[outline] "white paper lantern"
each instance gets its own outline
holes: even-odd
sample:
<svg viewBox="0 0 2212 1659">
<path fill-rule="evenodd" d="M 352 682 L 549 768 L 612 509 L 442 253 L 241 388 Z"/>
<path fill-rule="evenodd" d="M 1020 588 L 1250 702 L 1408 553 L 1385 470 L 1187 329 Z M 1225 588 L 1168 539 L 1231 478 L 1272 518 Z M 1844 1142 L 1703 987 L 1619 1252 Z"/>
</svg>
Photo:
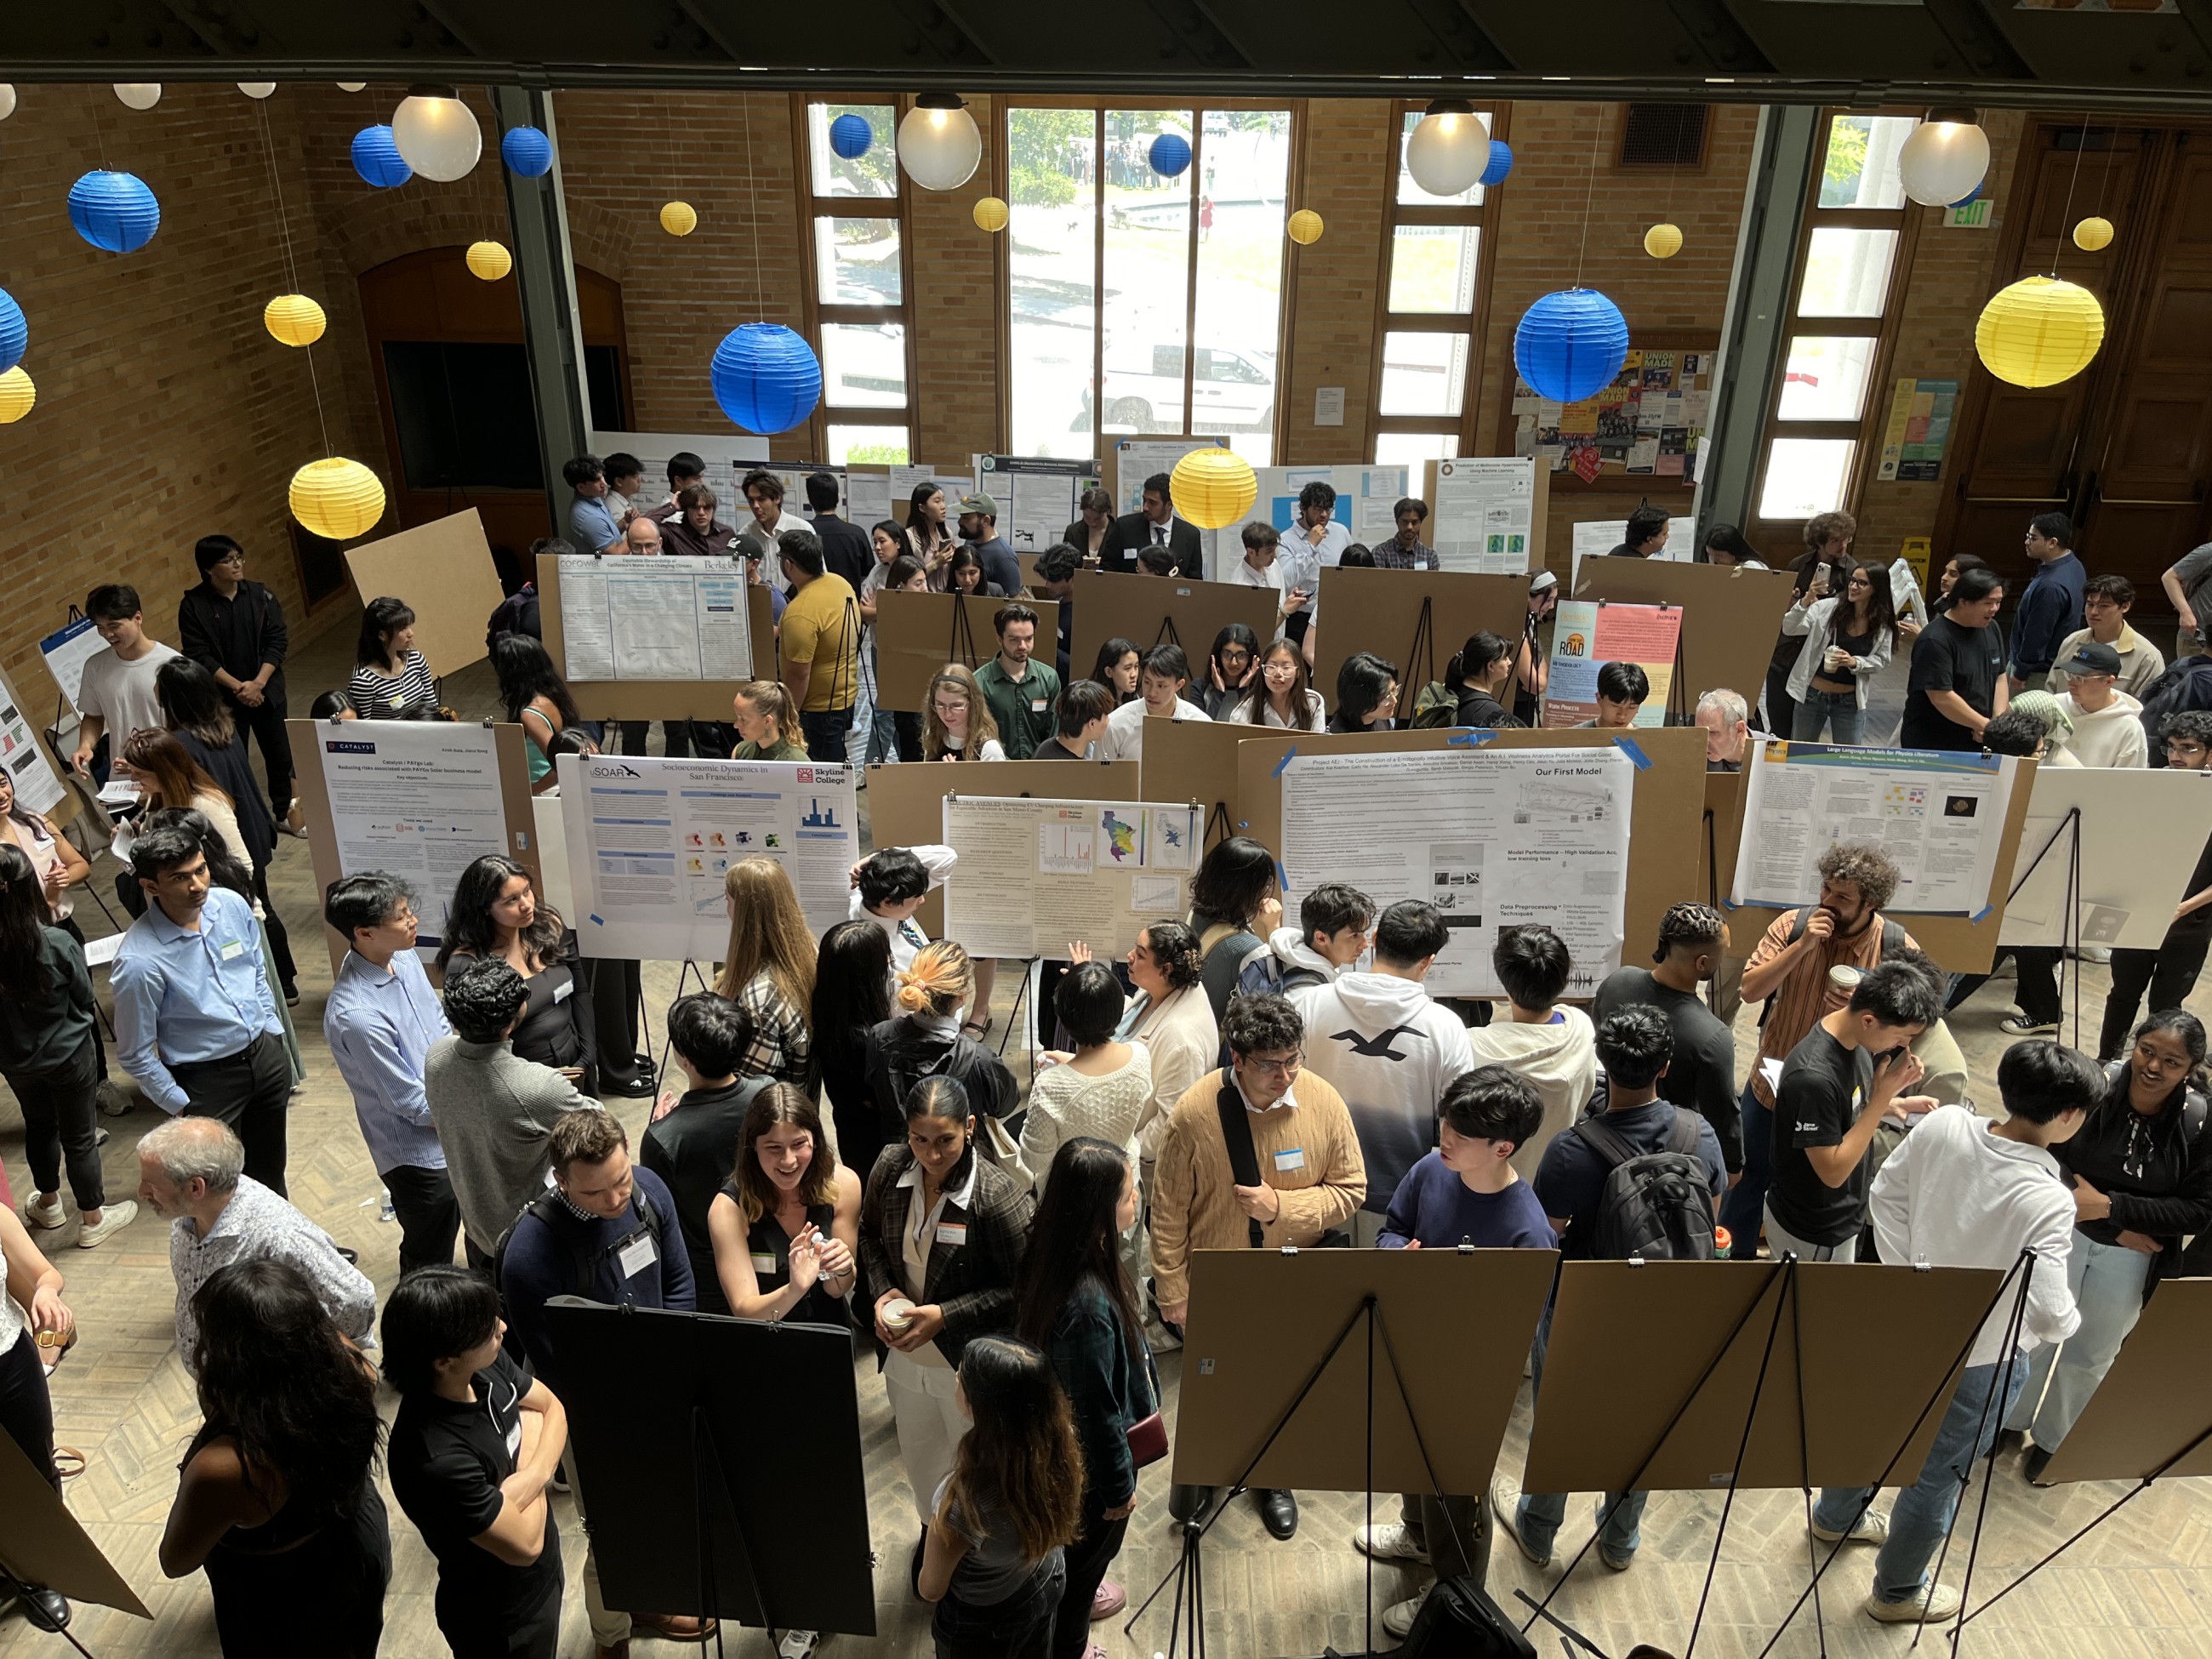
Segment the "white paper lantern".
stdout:
<svg viewBox="0 0 2212 1659">
<path fill-rule="evenodd" d="M 1934 111 L 1905 140 L 1899 152 L 1900 175 L 1905 192 L 1914 202 L 1928 206 L 1946 207 L 1971 197 L 1985 177 L 1991 156 L 1988 136 L 1974 123 L 1972 111 Z"/>
<path fill-rule="evenodd" d="M 0 120 L 4 120 L 14 113 L 18 101 L 15 88 L 10 84 L 0 83 Z"/>
<path fill-rule="evenodd" d="M 243 94 L 252 99 L 264 100 L 272 95 L 277 86 L 276 82 L 238 82 L 236 87 Z"/>
<path fill-rule="evenodd" d="M 340 82 L 335 83 L 340 90 L 349 94 L 357 93 L 366 88 L 368 82 Z"/>
<path fill-rule="evenodd" d="M 978 168 L 982 141 L 975 120 L 957 97 L 950 94 L 924 94 L 900 123 L 896 153 L 917 187 L 933 191 L 949 191 L 965 184 Z"/>
<path fill-rule="evenodd" d="M 469 174 L 482 156 L 482 132 L 475 117 L 449 88 L 425 88 L 416 90 L 400 102 L 392 121 L 393 138 L 402 157 L 415 173 L 436 182 L 453 182 Z"/>
<path fill-rule="evenodd" d="M 162 88 L 159 83 L 113 83 L 112 89 L 118 100 L 130 108 L 142 112 L 152 109 L 160 101 Z"/>
<path fill-rule="evenodd" d="M 1416 184 L 1429 195 L 1443 198 L 1457 198 L 1479 182 L 1492 157 L 1488 133 L 1466 100 L 1434 100 L 1407 143 L 1406 164 Z"/>
</svg>

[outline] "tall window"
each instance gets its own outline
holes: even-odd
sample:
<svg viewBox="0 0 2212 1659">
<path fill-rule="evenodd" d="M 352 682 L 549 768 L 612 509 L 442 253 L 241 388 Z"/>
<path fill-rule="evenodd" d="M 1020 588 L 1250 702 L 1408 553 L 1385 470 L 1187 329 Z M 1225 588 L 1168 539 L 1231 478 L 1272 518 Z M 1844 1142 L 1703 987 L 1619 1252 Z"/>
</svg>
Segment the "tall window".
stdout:
<svg viewBox="0 0 2212 1659">
<path fill-rule="evenodd" d="M 809 424 L 810 457 L 834 463 L 906 463 L 909 458 L 913 376 L 909 333 L 908 262 L 904 220 L 906 184 L 896 165 L 894 141 L 898 111 L 894 105 L 810 101 L 804 105 L 805 168 L 801 193 L 809 222 L 807 316 L 823 369 L 823 397 Z M 874 142 L 857 158 L 841 157 L 831 145 L 831 125 L 848 112 L 868 122 Z"/>
<path fill-rule="evenodd" d="M 1909 116 L 1839 113 L 1830 118 L 1822 166 L 1813 182 L 1778 397 L 1768 429 L 1755 515 L 1761 520 L 1797 521 L 1843 507 L 1855 497 L 1863 474 L 1876 377 L 1885 366 L 1884 335 L 1894 324 L 1918 218 L 1904 195 L 1896 156 L 1917 122 Z"/>
<path fill-rule="evenodd" d="M 1374 459 L 1379 463 L 1413 463 L 1460 454 L 1467 411 L 1475 406 L 1477 389 L 1468 384 L 1480 301 L 1484 295 L 1481 253 L 1484 188 L 1477 184 L 1455 197 L 1434 197 L 1415 182 L 1405 162 L 1407 141 L 1424 114 L 1422 105 L 1402 108 L 1393 185 L 1389 193 L 1378 331 L 1383 342 L 1374 377 Z M 1478 123 L 1486 144 L 1493 129 L 1490 112 L 1456 118 Z"/>
<path fill-rule="evenodd" d="M 1118 434 L 1223 434 L 1255 465 L 1274 459 L 1286 198 L 1291 151 L 1292 111 L 1252 107 L 1152 109 L 1024 106 L 1006 108 L 1002 188 L 1009 204 L 1007 431 L 1015 453 L 1095 457 Z M 1154 170 L 1152 149 L 1164 136 L 1188 148 L 1191 163 L 1173 177 Z"/>
</svg>

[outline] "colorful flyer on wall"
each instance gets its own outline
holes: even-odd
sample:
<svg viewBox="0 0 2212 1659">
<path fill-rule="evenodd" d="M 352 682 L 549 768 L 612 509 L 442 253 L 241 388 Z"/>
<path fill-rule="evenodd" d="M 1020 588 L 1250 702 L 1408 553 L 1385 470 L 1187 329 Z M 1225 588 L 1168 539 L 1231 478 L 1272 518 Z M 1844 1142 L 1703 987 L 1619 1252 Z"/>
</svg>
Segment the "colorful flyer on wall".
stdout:
<svg viewBox="0 0 2212 1659">
<path fill-rule="evenodd" d="M 1601 667 L 1607 662 L 1629 661 L 1643 668 L 1650 687 L 1633 723 L 1640 727 L 1664 725 L 1684 613 L 1680 606 L 1611 604 L 1602 600 L 1562 601 L 1558 606 L 1542 725 L 1547 727 L 1570 727 L 1594 723 L 1598 714 L 1597 687 Z"/>
</svg>

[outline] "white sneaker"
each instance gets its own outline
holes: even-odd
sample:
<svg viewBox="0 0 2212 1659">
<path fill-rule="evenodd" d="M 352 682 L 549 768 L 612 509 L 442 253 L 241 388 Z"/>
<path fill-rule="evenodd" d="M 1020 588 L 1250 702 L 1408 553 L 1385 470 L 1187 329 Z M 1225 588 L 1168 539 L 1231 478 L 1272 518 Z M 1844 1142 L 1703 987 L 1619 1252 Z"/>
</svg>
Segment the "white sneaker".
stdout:
<svg viewBox="0 0 2212 1659">
<path fill-rule="evenodd" d="M 1356 1549 L 1375 1559 L 1396 1559 L 1427 1564 L 1430 1559 L 1427 1551 L 1413 1541 L 1407 1528 L 1400 1522 L 1387 1522 L 1358 1528 L 1352 1539 Z"/>
<path fill-rule="evenodd" d="M 27 1220 L 33 1225 L 46 1229 L 58 1229 L 65 1224 L 66 1213 L 60 1194 L 58 1191 L 50 1203 L 33 1195 L 33 1200 L 25 1206 L 24 1214 Z"/>
<path fill-rule="evenodd" d="M 1540 1570 L 1549 1568 L 1553 1563 L 1552 1555 L 1534 1553 L 1522 1538 L 1518 1529 L 1518 1507 L 1522 1494 L 1519 1480 L 1515 1477 L 1501 1474 L 1494 1477 L 1490 1488 L 1489 1498 L 1492 1518 L 1496 1525 L 1512 1539 L 1523 1557 Z"/>
<path fill-rule="evenodd" d="M 778 1644 L 777 1652 L 780 1659 L 806 1659 L 812 1652 L 817 1642 L 817 1633 L 810 1630 L 790 1630 L 786 1632 Z"/>
<path fill-rule="evenodd" d="M 1824 1528 L 1815 1522 L 1809 1527 L 1812 1535 L 1820 1541 L 1832 1544 L 1841 1541 L 1881 1545 L 1888 1539 L 1890 1529 L 1889 1513 L 1869 1509 L 1859 1517 L 1848 1534 Z"/>
<path fill-rule="evenodd" d="M 136 1218 L 139 1206 L 134 1200 L 110 1202 L 103 1207 L 101 1221 L 96 1225 L 81 1226 L 75 1244 L 81 1249 L 95 1248 L 114 1234 L 127 1227 Z"/>
<path fill-rule="evenodd" d="M 1957 1615 L 1962 1597 L 1957 1589 L 1931 1582 L 1924 1585 L 1917 1595 L 1903 1602 L 1887 1602 L 1870 1595 L 1863 1605 L 1867 1614 L 1878 1621 L 1893 1623 L 1941 1622 Z"/>
<path fill-rule="evenodd" d="M 1424 1591 L 1420 1595 L 1391 1605 L 1385 1609 L 1382 1617 L 1383 1626 L 1389 1634 L 1401 1640 L 1409 1635 L 1425 1602 L 1427 1592 Z"/>
</svg>

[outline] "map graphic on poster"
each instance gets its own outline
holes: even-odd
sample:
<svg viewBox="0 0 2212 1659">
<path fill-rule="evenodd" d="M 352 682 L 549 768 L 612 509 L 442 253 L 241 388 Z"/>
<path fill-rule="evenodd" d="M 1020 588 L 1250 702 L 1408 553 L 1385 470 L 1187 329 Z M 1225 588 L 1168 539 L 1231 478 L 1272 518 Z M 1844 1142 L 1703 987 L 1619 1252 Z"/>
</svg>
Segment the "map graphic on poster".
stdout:
<svg viewBox="0 0 2212 1659">
<path fill-rule="evenodd" d="M 1656 727 L 1665 724 L 1683 614 L 1679 605 L 1613 605 L 1601 600 L 1568 600 L 1558 605 L 1542 723 L 1547 727 L 1571 727 L 1594 721 L 1598 714 L 1597 686 L 1601 666 L 1607 662 L 1624 661 L 1641 665 L 1650 682 L 1650 691 L 1632 722 L 1638 727 Z"/>
</svg>

